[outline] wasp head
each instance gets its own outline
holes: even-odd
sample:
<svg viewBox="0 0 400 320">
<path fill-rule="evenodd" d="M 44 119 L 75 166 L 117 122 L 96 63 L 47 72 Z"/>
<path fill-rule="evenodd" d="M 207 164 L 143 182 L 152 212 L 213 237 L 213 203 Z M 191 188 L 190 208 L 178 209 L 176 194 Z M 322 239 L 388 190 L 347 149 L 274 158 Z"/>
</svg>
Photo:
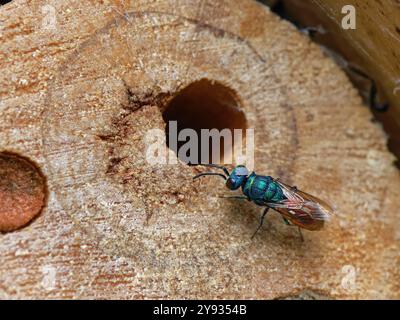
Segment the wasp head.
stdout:
<svg viewBox="0 0 400 320">
<path fill-rule="evenodd" d="M 231 173 L 226 181 L 226 186 L 231 190 L 236 190 L 242 186 L 246 181 L 249 173 L 246 167 L 242 165 L 238 165 L 240 166 L 235 167 Z"/>
</svg>

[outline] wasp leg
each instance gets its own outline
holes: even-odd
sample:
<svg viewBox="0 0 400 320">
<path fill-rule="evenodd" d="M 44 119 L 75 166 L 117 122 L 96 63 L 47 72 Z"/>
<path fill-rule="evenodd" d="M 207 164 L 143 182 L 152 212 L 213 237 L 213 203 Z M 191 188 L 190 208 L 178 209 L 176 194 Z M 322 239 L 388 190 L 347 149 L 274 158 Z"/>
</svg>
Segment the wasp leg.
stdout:
<svg viewBox="0 0 400 320">
<path fill-rule="evenodd" d="M 301 242 L 304 242 L 304 238 L 300 227 L 298 227 L 298 231 L 300 236 Z"/>
<path fill-rule="evenodd" d="M 285 224 L 289 226 L 292 226 L 290 222 L 284 217 L 282 217 L 284 221 Z"/>
<path fill-rule="evenodd" d="M 301 242 L 304 242 L 304 238 L 300 227 L 298 227 L 298 231 L 300 236 Z M 295 226 L 289 222 L 285 217 L 282 217 L 286 225 L 291 226 Z"/>
<path fill-rule="evenodd" d="M 264 220 L 264 219 L 270 208 L 269 207 L 265 208 L 265 209 L 261 218 L 260 223 L 258 227 L 254 233 L 253 234 L 251 238 L 252 239 L 254 238 L 257 233 L 261 228 L 263 224 Z"/>
</svg>

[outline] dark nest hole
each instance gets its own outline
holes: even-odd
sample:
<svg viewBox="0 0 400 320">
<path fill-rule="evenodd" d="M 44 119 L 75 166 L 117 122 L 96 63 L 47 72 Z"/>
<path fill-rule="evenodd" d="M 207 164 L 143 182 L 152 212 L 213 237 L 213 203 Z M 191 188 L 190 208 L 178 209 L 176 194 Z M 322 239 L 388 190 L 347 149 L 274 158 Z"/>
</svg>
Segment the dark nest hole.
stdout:
<svg viewBox="0 0 400 320">
<path fill-rule="evenodd" d="M 229 129 L 231 138 L 236 144 L 243 141 L 235 141 L 233 135 L 235 129 L 240 129 L 242 132 L 242 137 L 244 140 L 247 123 L 245 115 L 241 108 L 241 103 L 236 93 L 228 87 L 220 83 L 206 79 L 202 79 L 192 83 L 180 91 L 175 97 L 170 100 L 163 113 L 163 118 L 166 123 L 166 138 L 168 147 L 176 153 L 180 159 L 188 164 L 194 165 L 200 163 L 221 163 L 227 158 L 233 157 L 233 146 L 229 139 L 223 138 L 219 139 L 220 149 L 220 158 L 212 157 L 212 139 L 201 138 L 201 129 L 216 129 L 220 131 L 224 129 Z M 183 129 L 192 129 L 196 132 L 198 139 L 197 148 L 197 157 L 187 160 L 193 150 L 187 150 L 183 156 L 178 152 L 191 138 L 175 143 L 176 139 L 170 135 L 171 121 L 176 121 L 177 131 L 178 136 Z M 203 148 L 208 142 L 203 140 L 208 140 L 209 148 Z M 209 157 L 206 156 L 205 149 L 208 149 Z"/>
<path fill-rule="evenodd" d="M 4 5 L 12 1 L 13 0 L 0 0 L 0 6 L 3 5 Z"/>
</svg>

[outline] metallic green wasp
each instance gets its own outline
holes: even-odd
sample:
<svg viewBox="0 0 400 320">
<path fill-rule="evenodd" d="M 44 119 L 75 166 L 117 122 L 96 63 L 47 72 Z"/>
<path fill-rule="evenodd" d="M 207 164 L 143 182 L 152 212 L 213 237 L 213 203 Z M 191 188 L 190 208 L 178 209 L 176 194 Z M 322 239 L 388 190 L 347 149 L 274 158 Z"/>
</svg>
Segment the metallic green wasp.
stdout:
<svg viewBox="0 0 400 320">
<path fill-rule="evenodd" d="M 227 189 L 233 190 L 242 189 L 243 196 L 233 196 L 228 198 L 242 199 L 254 202 L 257 205 L 265 207 L 259 226 L 252 236 L 253 238 L 262 226 L 264 219 L 270 208 L 280 213 L 285 221 L 288 225 L 294 225 L 305 229 L 313 231 L 319 230 L 324 226 L 324 222 L 327 221 L 334 212 L 334 208 L 325 202 L 313 196 L 281 182 L 269 176 L 257 175 L 255 172 L 249 173 L 246 167 L 240 165 L 235 167 L 230 174 L 227 167 L 210 164 L 202 164 L 205 166 L 221 169 L 225 173 L 207 172 L 196 175 L 193 179 L 196 179 L 202 176 L 221 176 L 226 182 Z"/>
</svg>

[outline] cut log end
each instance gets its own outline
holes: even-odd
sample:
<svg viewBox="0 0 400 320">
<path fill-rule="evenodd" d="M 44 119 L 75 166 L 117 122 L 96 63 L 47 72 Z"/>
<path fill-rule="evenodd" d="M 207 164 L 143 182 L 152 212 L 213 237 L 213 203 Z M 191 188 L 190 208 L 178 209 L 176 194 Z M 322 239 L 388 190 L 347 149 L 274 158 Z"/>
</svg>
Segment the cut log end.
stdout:
<svg viewBox="0 0 400 320">
<path fill-rule="evenodd" d="M 17 82 L 1 81 L 0 148 L 23 154 L 38 163 L 46 177 L 50 195 L 42 214 L 27 228 L 1 236 L 0 251 L 10 253 L 0 258 L 0 279 L 8 289 L 0 297 L 71 298 L 272 298 L 294 296 L 307 289 L 323 296 L 352 298 L 399 297 L 397 259 L 400 250 L 396 230 L 400 230 L 397 210 L 400 204 L 400 179 L 392 164 L 393 158 L 385 147 L 386 139 L 381 128 L 370 122 L 371 115 L 341 70 L 305 37 L 257 3 L 243 0 L 210 2 L 185 0 L 177 8 L 176 1 L 139 1 L 123 7 L 120 1 L 111 1 L 117 11 L 106 5 L 70 2 L 58 6 L 60 29 L 50 37 L 41 29 L 16 43 L 14 33 L 24 35 L 24 26 L 40 25 L 40 10 L 16 26 L 15 18 L 23 15 L 23 7 L 9 5 L 1 43 L 10 57 L 0 67 L 6 77 L 20 79 L 31 71 L 42 70 L 40 79 L 22 90 Z M 192 177 L 201 170 L 180 161 L 165 135 L 169 120 L 177 120 L 184 126 L 197 130 L 203 128 L 254 128 L 255 147 L 255 168 L 258 173 L 271 175 L 336 204 L 339 214 L 322 232 L 304 232 L 305 243 L 299 242 L 297 230 L 286 226 L 279 215 L 271 214 L 256 238 L 250 239 L 259 222 L 260 208 L 220 198 L 226 191 L 221 179 L 206 178 L 193 182 Z M 163 150 L 174 163 L 154 164 L 147 162 L 148 132 L 158 131 L 164 140 Z M 356 272 L 355 286 L 346 284 L 348 269 Z M 40 56 L 31 55 L 39 42 Z M 27 275 L 21 268 L 21 261 L 30 271 Z M 34 7 L 44 4 L 42 0 L 34 0 Z"/>
</svg>

